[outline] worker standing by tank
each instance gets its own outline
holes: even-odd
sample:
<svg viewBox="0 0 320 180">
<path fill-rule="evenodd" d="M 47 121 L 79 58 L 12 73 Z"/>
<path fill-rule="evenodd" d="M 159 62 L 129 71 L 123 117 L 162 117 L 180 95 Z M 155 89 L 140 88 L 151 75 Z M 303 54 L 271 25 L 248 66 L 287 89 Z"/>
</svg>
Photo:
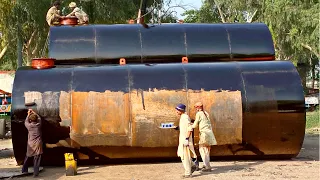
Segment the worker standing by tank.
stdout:
<svg viewBox="0 0 320 180">
<path fill-rule="evenodd" d="M 78 8 L 75 2 L 71 2 L 69 5 L 69 7 L 72 11 L 71 13 L 66 16 L 66 17 L 70 17 L 74 16 L 78 18 L 79 24 L 87 24 L 89 20 L 88 16 L 82 9 Z"/>
<path fill-rule="evenodd" d="M 27 150 L 26 155 L 22 169 L 22 173 L 27 173 L 28 171 L 28 159 L 32 157 L 33 157 L 34 175 L 34 177 L 38 176 L 39 172 L 39 168 L 41 160 L 41 156 L 43 152 L 42 143 L 42 134 L 41 127 L 42 125 L 40 116 L 37 114 L 31 109 L 28 109 L 28 114 L 25 120 L 25 127 L 26 127 L 28 131 L 28 135 Z"/>
<path fill-rule="evenodd" d="M 192 133 L 188 130 L 192 130 L 190 117 L 185 113 L 186 106 L 184 104 L 180 104 L 175 108 L 177 111 L 177 113 L 180 117 L 179 126 L 176 128 L 180 130 L 179 139 L 178 151 L 177 152 L 178 157 L 180 157 L 184 167 L 185 171 L 184 175 L 181 177 L 186 178 L 191 178 L 192 176 L 192 172 L 195 170 L 194 165 L 192 168 L 192 159 L 195 159 L 197 162 L 197 157 L 194 148 L 192 136 L 187 136 Z M 190 153 L 191 150 L 192 156 Z"/>
<path fill-rule="evenodd" d="M 216 145 L 217 143 L 216 139 L 213 132 L 209 115 L 203 108 L 203 104 L 201 102 L 197 102 L 194 107 L 195 107 L 197 112 L 196 115 L 194 123 L 191 126 L 193 129 L 199 126 L 199 134 L 200 132 L 199 138 L 200 136 L 199 145 L 199 151 L 204 164 L 203 168 L 201 170 L 204 172 L 209 172 L 211 171 L 210 160 L 210 150 L 212 145 Z M 189 137 L 191 133 L 189 131 Z"/>
<path fill-rule="evenodd" d="M 46 20 L 49 26 L 58 25 L 59 25 L 60 21 L 60 18 L 64 18 L 64 16 L 60 16 L 60 12 L 59 7 L 60 9 L 60 3 L 59 1 L 55 1 L 53 4 L 53 5 L 48 11 L 46 16 Z"/>
</svg>

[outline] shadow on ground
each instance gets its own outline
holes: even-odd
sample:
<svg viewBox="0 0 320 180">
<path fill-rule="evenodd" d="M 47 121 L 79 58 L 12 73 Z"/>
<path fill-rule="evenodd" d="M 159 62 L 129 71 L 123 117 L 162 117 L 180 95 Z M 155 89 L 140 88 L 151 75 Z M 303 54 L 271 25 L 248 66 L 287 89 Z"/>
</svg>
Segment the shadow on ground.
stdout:
<svg viewBox="0 0 320 180">
<path fill-rule="evenodd" d="M 210 175 L 213 174 L 221 174 L 228 173 L 232 172 L 241 171 L 251 172 L 255 170 L 254 166 L 259 165 L 264 163 L 266 161 L 257 161 L 243 162 L 239 162 L 235 161 L 233 165 L 221 166 L 220 166 L 217 168 L 213 168 L 211 172 L 200 172 L 200 174 L 194 174 L 193 177 L 204 176 Z"/>
<path fill-rule="evenodd" d="M 13 149 L 11 148 L 3 148 L 5 149 L 0 149 L 0 159 L 7 158 L 13 158 L 14 156 Z"/>
<path fill-rule="evenodd" d="M 306 134 L 305 139 L 304 137 L 304 142 L 299 154 L 296 158 L 293 158 L 293 160 L 297 160 L 306 161 L 310 160 L 313 161 L 319 161 L 319 134 Z"/>
</svg>

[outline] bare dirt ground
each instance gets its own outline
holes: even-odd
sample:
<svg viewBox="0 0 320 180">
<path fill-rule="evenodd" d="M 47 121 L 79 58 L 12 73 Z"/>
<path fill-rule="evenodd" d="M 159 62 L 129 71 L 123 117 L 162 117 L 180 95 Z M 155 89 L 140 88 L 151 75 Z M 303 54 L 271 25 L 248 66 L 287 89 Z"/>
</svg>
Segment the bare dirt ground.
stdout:
<svg viewBox="0 0 320 180">
<path fill-rule="evenodd" d="M 320 179 L 319 143 L 319 134 L 317 135 L 306 135 L 304 143 L 300 153 L 297 157 L 291 160 L 267 161 L 212 161 L 211 164 L 213 171 L 209 173 L 205 173 L 195 172 L 192 179 L 206 180 L 213 179 L 231 180 L 241 179 L 252 180 L 261 179 L 265 180 L 274 179 L 299 179 L 316 180 Z M 78 167 L 78 176 L 65 176 L 65 171 L 64 167 L 45 167 L 45 170 L 40 174 L 39 178 L 34 178 L 31 176 L 16 178 L 8 178 L 11 179 L 76 179 L 87 179 L 126 180 L 170 180 L 181 179 L 181 175 L 183 174 L 182 162 L 172 162 L 170 163 L 134 164 L 124 165 L 112 165 L 96 166 Z M 0 175 L 7 172 L 20 171 L 20 167 L 16 165 L 15 159 L 12 156 L 12 149 L 11 140 L 0 140 Z"/>
</svg>

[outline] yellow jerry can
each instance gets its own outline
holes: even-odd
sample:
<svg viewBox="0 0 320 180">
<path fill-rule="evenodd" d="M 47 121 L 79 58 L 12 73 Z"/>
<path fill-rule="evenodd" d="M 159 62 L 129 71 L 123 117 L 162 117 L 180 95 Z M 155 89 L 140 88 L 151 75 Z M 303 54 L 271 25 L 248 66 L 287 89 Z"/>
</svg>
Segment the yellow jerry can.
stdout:
<svg viewBox="0 0 320 180">
<path fill-rule="evenodd" d="M 75 159 L 74 158 L 73 153 L 66 153 L 64 154 L 65 158 L 65 164 L 66 172 L 66 176 L 75 176 L 77 173 L 77 163 Z"/>
</svg>

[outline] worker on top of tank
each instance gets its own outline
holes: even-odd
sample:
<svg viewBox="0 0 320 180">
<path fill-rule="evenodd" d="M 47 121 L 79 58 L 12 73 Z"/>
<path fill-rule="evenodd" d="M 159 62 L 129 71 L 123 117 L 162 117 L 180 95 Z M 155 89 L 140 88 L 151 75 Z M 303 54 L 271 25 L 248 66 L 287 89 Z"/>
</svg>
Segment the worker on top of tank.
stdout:
<svg viewBox="0 0 320 180">
<path fill-rule="evenodd" d="M 129 19 L 128 22 L 128 24 L 135 24 L 135 21 L 133 19 Z"/>
<path fill-rule="evenodd" d="M 184 104 L 179 104 L 175 109 L 177 110 L 177 114 L 180 116 L 179 127 L 180 132 L 179 135 L 179 143 L 177 153 L 178 157 L 180 157 L 184 167 L 185 171 L 183 178 L 188 178 L 192 177 L 192 174 L 195 169 L 192 165 L 192 159 L 197 159 L 197 157 L 194 149 L 193 140 L 190 132 L 188 131 L 192 130 L 192 127 L 190 127 L 191 123 L 191 121 L 189 117 L 186 113 L 185 111 L 186 107 Z M 190 153 L 191 150 L 192 156 Z"/>
<path fill-rule="evenodd" d="M 74 16 L 78 18 L 79 25 L 80 24 L 87 24 L 89 20 L 88 16 L 82 9 L 78 8 L 75 2 L 71 2 L 69 5 L 69 7 L 72 11 L 71 13 L 67 15 L 67 17 L 71 17 Z"/>
<path fill-rule="evenodd" d="M 41 156 L 43 152 L 42 143 L 42 133 L 41 128 L 42 124 L 40 116 L 31 109 L 28 109 L 28 114 L 25 120 L 25 127 L 27 128 L 28 132 L 27 150 L 26 155 L 22 169 L 22 173 L 28 173 L 28 159 L 32 157 L 33 157 L 34 175 L 34 177 L 38 176 L 39 172 L 39 168 L 41 159 Z"/>
<path fill-rule="evenodd" d="M 53 5 L 48 11 L 46 16 L 46 20 L 49 26 L 58 25 L 60 24 L 60 18 L 64 18 L 64 16 L 60 16 L 60 12 L 59 7 L 60 9 L 60 3 L 59 1 L 55 1 L 53 4 Z"/>
<path fill-rule="evenodd" d="M 217 142 L 213 132 L 209 115 L 203 108 L 203 104 L 201 102 L 197 102 L 194 107 L 195 107 L 197 112 L 196 115 L 195 120 L 192 126 L 190 127 L 195 128 L 199 126 L 199 138 L 200 136 L 199 145 L 199 151 L 204 164 L 203 168 L 201 169 L 203 172 L 207 172 L 211 171 L 210 160 L 210 150 L 212 145 L 217 145 Z M 189 135 L 191 134 L 190 132 Z"/>
</svg>

